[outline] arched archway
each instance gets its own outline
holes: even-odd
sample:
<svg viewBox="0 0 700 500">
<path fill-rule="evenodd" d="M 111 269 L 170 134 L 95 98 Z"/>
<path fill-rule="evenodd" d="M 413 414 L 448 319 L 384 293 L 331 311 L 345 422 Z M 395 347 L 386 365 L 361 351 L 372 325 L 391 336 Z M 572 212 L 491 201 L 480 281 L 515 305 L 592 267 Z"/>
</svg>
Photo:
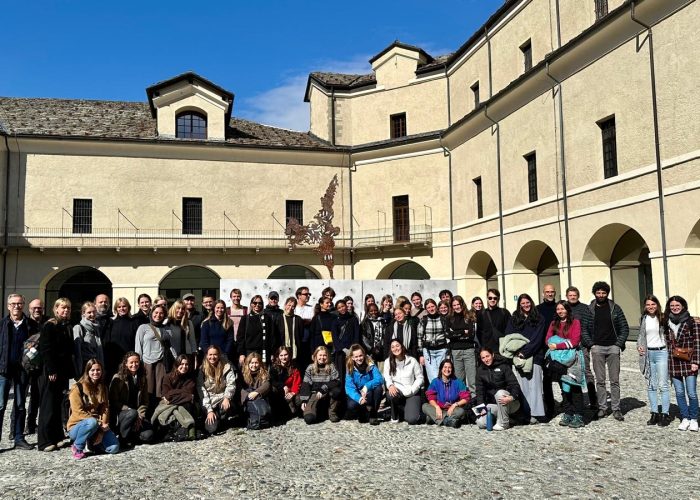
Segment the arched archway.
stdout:
<svg viewBox="0 0 700 500">
<path fill-rule="evenodd" d="M 429 273 L 421 266 L 413 261 L 405 260 L 389 263 L 378 275 L 376 279 L 412 279 L 423 280 L 430 279 Z"/>
<path fill-rule="evenodd" d="M 87 301 L 93 301 L 98 294 L 107 294 L 112 300 L 112 283 L 106 275 L 93 267 L 85 266 L 76 266 L 59 271 L 47 282 L 45 296 L 47 314 L 51 315 L 51 309 L 55 300 L 62 296 L 71 300 L 72 308 L 71 320 L 76 323 L 79 321 L 81 304 Z"/>
<path fill-rule="evenodd" d="M 268 277 L 268 279 L 319 279 L 319 277 L 315 271 L 310 268 L 300 265 L 286 265 L 276 268 Z"/>
<path fill-rule="evenodd" d="M 700 219 L 694 226 L 691 231 L 686 241 L 686 248 L 700 248 Z"/>
<path fill-rule="evenodd" d="M 168 298 L 169 303 L 181 297 L 186 293 L 191 293 L 195 295 L 196 300 L 196 304 L 200 304 L 201 300 L 204 295 L 211 295 L 218 298 L 219 294 L 220 278 L 217 274 L 208 268 L 202 266 L 192 265 L 188 265 L 177 268 L 166 275 L 161 281 L 159 285 L 159 294 L 163 295 Z"/>
<path fill-rule="evenodd" d="M 524 291 L 529 291 L 534 294 L 533 297 L 541 297 L 541 291 L 546 283 L 554 286 L 557 292 L 557 298 L 561 297 L 560 277 L 559 268 L 559 260 L 550 246 L 539 240 L 527 242 L 520 250 L 515 260 L 514 267 L 515 270 L 526 270 L 536 276 L 536 281 L 533 283 L 537 290 L 521 290 Z"/>
<path fill-rule="evenodd" d="M 639 327 L 639 319 L 644 297 L 653 292 L 652 266 L 649 256 L 649 248 L 643 237 L 636 230 L 625 225 L 616 223 L 600 228 L 591 238 L 584 254 L 593 260 L 598 260 L 606 264 L 610 271 L 610 283 L 613 299 L 623 310 L 630 326 L 634 339 Z"/>
<path fill-rule="evenodd" d="M 495 262 L 489 254 L 483 251 L 478 251 L 470 258 L 466 272 L 467 278 L 472 281 L 481 281 L 483 286 L 477 286 L 474 293 L 484 295 L 487 289 L 492 288 L 498 289 L 498 271 Z M 485 300 L 486 297 L 481 298 Z"/>
</svg>

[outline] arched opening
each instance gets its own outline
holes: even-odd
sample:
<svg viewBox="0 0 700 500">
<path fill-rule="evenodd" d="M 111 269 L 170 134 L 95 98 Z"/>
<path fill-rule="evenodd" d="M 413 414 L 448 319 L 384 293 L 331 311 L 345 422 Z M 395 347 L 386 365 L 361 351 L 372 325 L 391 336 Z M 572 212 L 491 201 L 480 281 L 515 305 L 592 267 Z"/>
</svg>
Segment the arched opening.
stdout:
<svg viewBox="0 0 700 500">
<path fill-rule="evenodd" d="M 285 265 L 274 270 L 268 277 L 268 279 L 319 279 L 319 276 L 312 269 L 299 265 Z"/>
<path fill-rule="evenodd" d="M 185 111 L 177 115 L 176 122 L 176 138 L 197 139 L 207 139 L 207 119 L 206 115 L 200 112 L 192 111 Z"/>
<path fill-rule="evenodd" d="M 59 272 L 48 281 L 45 294 L 45 301 L 47 313 L 50 317 L 54 301 L 60 297 L 68 298 L 72 305 L 71 321 L 75 323 L 79 322 L 81 305 L 87 301 L 93 301 L 98 294 L 107 294 L 112 300 L 112 283 L 106 275 L 97 269 L 86 266 L 78 266 L 65 269 Z"/>
<path fill-rule="evenodd" d="M 607 264 L 610 269 L 610 283 L 613 299 L 623 310 L 631 329 L 631 338 L 635 338 L 638 331 L 640 314 L 645 296 L 653 292 L 652 270 L 648 246 L 642 236 L 635 230 L 621 224 L 613 224 L 598 230 L 590 240 L 586 250 L 586 255 L 594 255 L 601 261 Z"/>
<path fill-rule="evenodd" d="M 487 289 L 493 288 L 498 289 L 498 271 L 495 262 L 488 253 L 481 251 L 477 251 L 471 258 L 467 267 L 467 278 L 472 279 L 483 280 L 483 290 L 478 289 L 482 287 L 476 287 L 477 291 L 475 293 L 480 294 L 484 294 Z M 486 297 L 481 298 L 485 300 Z"/>
<path fill-rule="evenodd" d="M 686 247 L 691 248 L 700 248 L 700 219 L 694 226 L 689 235 L 686 242 Z"/>
<path fill-rule="evenodd" d="M 211 295 L 217 298 L 219 294 L 220 278 L 217 274 L 205 267 L 191 265 L 181 267 L 171 272 L 162 279 L 159 285 L 159 294 L 164 295 L 170 303 L 188 293 L 194 294 L 196 298 L 196 304 L 200 304 L 201 300 L 204 295 Z"/>
<path fill-rule="evenodd" d="M 429 274 L 421 265 L 409 260 L 401 260 L 390 263 L 381 270 L 376 279 L 405 279 L 424 280 L 431 279 Z"/>
<path fill-rule="evenodd" d="M 514 268 L 528 270 L 536 277 L 536 281 L 532 283 L 537 289 L 532 291 L 526 283 L 521 283 L 523 292 L 528 291 L 535 297 L 541 298 L 541 292 L 545 284 L 550 284 L 554 286 L 557 292 L 557 300 L 562 296 L 560 284 L 559 261 L 552 248 L 542 241 L 537 240 L 529 242 L 523 246 L 516 258 Z"/>
</svg>

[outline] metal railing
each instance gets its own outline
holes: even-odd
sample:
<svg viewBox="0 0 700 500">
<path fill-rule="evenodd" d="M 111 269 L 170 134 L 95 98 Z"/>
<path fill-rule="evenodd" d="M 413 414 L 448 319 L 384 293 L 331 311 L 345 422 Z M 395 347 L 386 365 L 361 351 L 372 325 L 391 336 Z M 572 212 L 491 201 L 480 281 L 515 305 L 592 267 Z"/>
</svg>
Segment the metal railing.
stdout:
<svg viewBox="0 0 700 500">
<path fill-rule="evenodd" d="M 206 230 L 199 234 L 186 234 L 168 229 L 139 229 L 132 227 L 108 228 L 93 228 L 92 233 L 73 233 L 71 228 L 26 228 L 9 233 L 8 247 L 58 248 L 219 248 L 223 249 L 250 248 L 281 249 L 289 248 L 289 242 L 283 230 L 242 230 L 236 229 L 214 230 Z M 416 243 L 432 244 L 432 230 L 431 226 L 410 226 L 406 241 L 395 241 L 392 228 L 374 230 L 354 231 L 354 247 L 364 247 Z M 350 248 L 350 240 L 349 231 L 336 236 L 336 248 Z"/>
</svg>

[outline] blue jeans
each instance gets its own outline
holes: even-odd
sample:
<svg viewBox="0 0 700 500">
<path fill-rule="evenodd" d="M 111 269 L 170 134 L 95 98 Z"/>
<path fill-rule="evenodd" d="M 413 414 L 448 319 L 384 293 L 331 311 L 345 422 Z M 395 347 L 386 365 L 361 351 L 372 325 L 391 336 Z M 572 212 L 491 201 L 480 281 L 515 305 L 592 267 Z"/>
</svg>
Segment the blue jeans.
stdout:
<svg viewBox="0 0 700 500">
<path fill-rule="evenodd" d="M 665 349 L 663 350 L 650 350 L 647 352 L 650 366 L 651 376 L 648 389 L 648 396 L 652 413 L 658 413 L 658 405 L 657 390 L 661 395 L 662 414 L 669 414 L 670 400 L 668 361 L 669 352 Z"/>
<path fill-rule="evenodd" d="M 436 378 L 439 376 L 439 365 L 445 358 L 447 353 L 447 349 L 431 349 L 423 348 L 423 354 L 425 363 L 425 367 L 428 379 L 428 383 L 426 386 Z"/>
<path fill-rule="evenodd" d="M 100 428 L 100 424 L 96 418 L 87 418 L 74 425 L 68 432 L 73 444 L 79 451 L 83 451 L 87 442 Z M 102 440 L 99 445 L 91 445 L 92 451 L 114 454 L 119 451 L 119 443 L 117 438 L 111 430 L 106 430 L 103 435 Z"/>
<path fill-rule="evenodd" d="M 26 372 L 19 367 L 9 367 L 7 373 L 0 375 L 0 440 L 1 438 L 2 424 L 4 421 L 4 416 L 9 396 L 10 389 L 13 388 L 14 393 L 13 402 L 15 416 L 13 433 L 15 442 L 23 440 L 26 416 L 25 402 L 27 378 Z"/>
<path fill-rule="evenodd" d="M 691 375 L 693 376 L 679 377 L 673 377 L 672 381 L 675 390 L 677 403 L 679 408 L 682 419 L 698 420 L 698 414 L 697 381 L 697 375 Z"/>
</svg>

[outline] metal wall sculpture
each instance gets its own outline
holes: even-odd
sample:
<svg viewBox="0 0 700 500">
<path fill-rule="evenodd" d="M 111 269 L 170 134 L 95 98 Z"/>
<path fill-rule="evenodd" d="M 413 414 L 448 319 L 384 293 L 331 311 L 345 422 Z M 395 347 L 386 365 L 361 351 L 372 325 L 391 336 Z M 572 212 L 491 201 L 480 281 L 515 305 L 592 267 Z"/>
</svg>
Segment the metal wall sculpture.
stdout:
<svg viewBox="0 0 700 500">
<path fill-rule="evenodd" d="M 302 226 L 294 217 L 288 220 L 285 232 L 292 250 L 303 244 L 319 244 L 314 251 L 319 254 L 321 263 L 328 268 L 331 280 L 333 277 L 335 238 L 340 232 L 340 228 L 332 224 L 334 215 L 333 204 L 338 185 L 338 179 L 336 174 L 329 184 L 324 195 L 321 199 L 321 208 L 315 216 L 314 221 Z"/>
</svg>

